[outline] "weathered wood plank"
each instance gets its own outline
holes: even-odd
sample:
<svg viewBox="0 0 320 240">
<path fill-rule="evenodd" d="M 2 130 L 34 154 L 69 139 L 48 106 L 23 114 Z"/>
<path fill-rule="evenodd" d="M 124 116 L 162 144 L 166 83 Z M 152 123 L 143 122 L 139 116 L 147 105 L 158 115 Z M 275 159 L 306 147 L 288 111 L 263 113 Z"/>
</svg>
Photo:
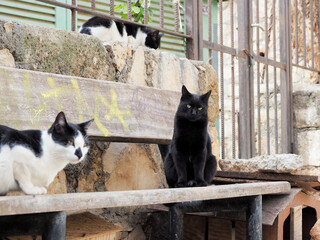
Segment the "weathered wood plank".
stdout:
<svg viewBox="0 0 320 240">
<path fill-rule="evenodd" d="M 59 111 L 64 111 L 69 121 L 77 123 L 94 118 L 95 122 L 89 129 L 89 135 L 98 139 L 117 141 L 156 143 L 168 143 L 172 136 L 174 114 L 179 103 L 180 93 L 172 91 L 120 83 L 53 74 L 24 70 L 0 67 L 0 124 L 19 129 L 46 129 L 51 125 Z"/>
<path fill-rule="evenodd" d="M 279 181 L 300 182 L 320 182 L 319 177 L 319 176 L 300 175 L 296 175 L 281 173 L 265 173 L 259 172 L 255 173 L 245 172 L 238 172 L 222 171 L 218 171 L 215 177 L 232 178 L 244 179 L 263 180 L 272 180 Z"/>
<path fill-rule="evenodd" d="M 302 240 L 302 205 L 298 205 L 290 208 L 290 240 Z"/>
<path fill-rule="evenodd" d="M 0 215 L 9 215 L 31 213 L 36 213 L 58 211 L 70 211 L 91 209 L 134 206 L 158 204 L 178 202 L 194 201 L 216 199 L 222 199 L 266 194 L 285 193 L 289 193 L 291 188 L 289 182 L 268 182 L 264 183 L 254 183 L 234 184 L 217 186 L 199 187 L 189 188 L 167 189 L 140 190 L 85 193 L 75 193 L 48 195 L 20 196 L 8 196 L 0 197 Z"/>
</svg>

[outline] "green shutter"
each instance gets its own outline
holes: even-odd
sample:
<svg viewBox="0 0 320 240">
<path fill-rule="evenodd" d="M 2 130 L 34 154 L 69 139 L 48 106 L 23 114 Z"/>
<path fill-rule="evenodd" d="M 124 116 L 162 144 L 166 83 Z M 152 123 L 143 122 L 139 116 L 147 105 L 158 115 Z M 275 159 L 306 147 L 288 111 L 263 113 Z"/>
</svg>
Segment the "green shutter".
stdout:
<svg viewBox="0 0 320 240">
<path fill-rule="evenodd" d="M 185 57 L 184 40 L 181 38 L 177 37 L 167 34 L 162 37 L 161 45 L 161 49 L 167 51 L 177 54 L 181 57 Z M 172 4 L 172 0 L 164 0 L 164 28 L 168 30 L 174 31 L 174 10 Z M 155 26 L 159 27 L 160 19 L 160 9 L 159 11 L 160 6 L 158 0 L 151 0 L 151 8 L 153 12 L 152 21 L 151 26 Z M 96 10 L 102 12 L 109 13 L 110 5 L 104 0 L 96 0 Z M 84 22 L 92 16 L 87 14 L 81 13 L 79 12 L 77 16 L 77 29 L 79 29 Z M 90 9 L 91 9 L 91 0 L 78 0 L 77 2 L 78 6 L 84 7 Z M 126 0 L 115 0 L 115 6 L 119 4 L 126 3 Z M 183 11 L 181 11 L 182 26 L 184 26 L 184 18 Z M 115 12 L 115 16 L 120 17 L 119 13 Z M 184 29 L 179 32 L 184 33 Z M 184 2 L 183 0 L 179 2 Z"/>
<path fill-rule="evenodd" d="M 62 8 L 43 3 L 33 0 L 0 0 L 0 19 L 5 20 L 9 20 L 13 21 L 39 25 L 47 27 L 55 27 L 63 29 L 67 29 L 67 9 Z M 61 2 L 66 2 L 66 0 L 61 0 Z"/>
</svg>

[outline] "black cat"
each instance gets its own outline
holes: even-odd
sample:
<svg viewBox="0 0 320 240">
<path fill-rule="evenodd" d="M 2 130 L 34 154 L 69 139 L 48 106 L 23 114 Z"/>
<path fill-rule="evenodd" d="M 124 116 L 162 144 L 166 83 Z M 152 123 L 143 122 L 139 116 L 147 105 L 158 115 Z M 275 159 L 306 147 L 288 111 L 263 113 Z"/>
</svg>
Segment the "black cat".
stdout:
<svg viewBox="0 0 320 240">
<path fill-rule="evenodd" d="M 208 123 L 208 100 L 212 90 L 203 95 L 191 94 L 183 85 L 181 99 L 175 117 L 173 138 L 166 154 L 166 146 L 159 146 L 161 153 L 164 158 L 164 167 L 167 180 L 169 187 L 182 187 L 205 186 L 211 183 L 212 180 L 216 173 L 217 165 L 216 159 L 211 150 L 211 141 L 207 131 Z"/>
</svg>

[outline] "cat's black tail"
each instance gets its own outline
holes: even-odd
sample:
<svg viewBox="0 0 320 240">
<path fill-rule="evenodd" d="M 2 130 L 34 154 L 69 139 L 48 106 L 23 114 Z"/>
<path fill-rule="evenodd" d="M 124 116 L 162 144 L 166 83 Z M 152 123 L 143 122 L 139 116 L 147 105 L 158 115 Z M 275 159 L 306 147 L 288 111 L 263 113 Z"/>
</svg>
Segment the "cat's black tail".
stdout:
<svg viewBox="0 0 320 240">
<path fill-rule="evenodd" d="M 167 157 L 167 155 L 169 151 L 169 145 L 159 144 L 158 145 L 159 149 L 163 160 L 164 162 L 166 155 Z"/>
</svg>

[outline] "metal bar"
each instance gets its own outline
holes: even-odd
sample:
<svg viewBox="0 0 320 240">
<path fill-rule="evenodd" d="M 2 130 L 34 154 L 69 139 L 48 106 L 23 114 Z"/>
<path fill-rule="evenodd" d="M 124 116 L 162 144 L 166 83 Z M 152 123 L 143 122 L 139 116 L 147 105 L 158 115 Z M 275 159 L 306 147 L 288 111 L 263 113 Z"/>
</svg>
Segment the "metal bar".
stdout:
<svg viewBox="0 0 320 240">
<path fill-rule="evenodd" d="M 45 240 L 54 240 L 61 239 L 61 240 L 65 239 L 66 235 L 66 212 L 59 212 L 55 213 L 51 213 L 49 218 L 46 223 L 44 231 L 42 235 L 42 239 Z"/>
<path fill-rule="evenodd" d="M 198 8 L 197 14 L 198 32 L 198 60 L 202 61 L 203 59 L 203 18 L 202 13 L 203 3 L 202 1 L 198 1 L 198 3 L 197 10 Z"/>
<path fill-rule="evenodd" d="M 231 59 L 231 75 L 232 95 L 232 157 L 234 160 L 236 155 L 235 144 L 236 146 L 235 135 L 235 78 L 234 57 L 232 54 Z M 234 48 L 234 13 L 233 15 L 234 9 L 234 4 L 233 0 L 230 0 L 230 11 L 231 35 L 231 48 Z"/>
<path fill-rule="evenodd" d="M 229 54 L 235 56 L 239 58 L 247 59 L 248 56 L 243 52 L 245 51 L 238 51 L 237 49 L 222 45 L 204 40 L 203 42 L 205 48 L 208 48 L 216 51 L 223 52 L 226 54 Z M 270 59 L 267 59 L 264 57 L 259 56 L 255 54 L 252 54 L 251 56 L 255 62 L 262 63 L 264 64 L 273 66 L 283 70 L 286 70 L 286 65 L 280 62 L 275 61 Z"/>
<path fill-rule="evenodd" d="M 209 42 L 212 42 L 212 0 L 208 0 L 208 38 Z M 212 49 L 209 49 L 209 63 L 212 64 Z"/>
<path fill-rule="evenodd" d="M 292 64 L 292 66 L 297 67 L 302 69 L 311 71 L 316 72 L 319 74 L 320 74 L 320 69 L 310 68 L 308 67 L 295 64 Z"/>
<path fill-rule="evenodd" d="M 175 32 L 178 32 L 179 30 L 179 15 L 178 17 L 179 11 L 179 3 L 176 1 L 174 1 L 174 17 L 175 21 L 174 22 L 175 28 Z"/>
<path fill-rule="evenodd" d="M 240 158 L 244 159 L 248 159 L 252 156 L 251 147 L 253 144 L 251 141 L 251 120 L 251 104 L 252 98 L 250 98 L 251 91 L 251 86 L 252 82 L 250 78 L 251 76 L 250 71 L 252 71 L 249 65 L 249 57 L 245 58 L 247 59 L 239 58 L 239 86 L 240 118 Z M 250 34 L 251 31 L 250 22 L 251 19 L 249 5 L 250 7 L 250 0 L 243 0 L 242 4 L 238 4 L 238 48 L 241 50 L 245 49 L 249 49 L 249 41 L 251 41 Z"/>
<path fill-rule="evenodd" d="M 278 117 L 277 98 L 277 71 L 276 67 L 273 68 L 274 74 L 274 110 L 275 118 L 274 116 L 275 124 L 275 153 L 278 153 Z M 276 60 L 276 10 L 275 12 L 276 4 L 276 0 L 273 0 L 273 41 L 273 56 L 275 62 Z"/>
<path fill-rule="evenodd" d="M 148 24 L 148 0 L 145 0 L 144 3 L 144 24 Z"/>
<path fill-rule="evenodd" d="M 313 0 L 310 0 L 310 13 L 311 29 L 311 57 L 312 63 L 311 67 L 314 68 L 314 28 L 313 23 L 314 25 L 313 16 Z"/>
<path fill-rule="evenodd" d="M 110 0 L 110 15 L 113 16 L 114 16 L 114 0 Z"/>
<path fill-rule="evenodd" d="M 257 61 L 257 95 L 258 119 L 258 124 L 257 122 L 258 128 L 258 154 L 261 155 L 261 109 L 260 104 L 261 106 L 260 91 L 260 63 L 261 62 Z M 260 38 L 259 29 L 257 29 L 256 34 L 256 41 L 257 55 L 261 54 L 260 53 Z M 259 16 L 259 0 L 256 0 L 256 22 L 258 25 L 260 21 Z M 263 59 L 265 59 L 264 57 Z"/>
<path fill-rule="evenodd" d="M 249 4 L 248 13 L 248 27 L 249 25 L 248 34 L 248 49 L 250 54 L 249 63 L 249 96 L 250 102 L 249 100 L 250 106 L 249 105 L 250 109 L 249 108 L 250 114 L 250 120 L 249 118 L 250 126 L 250 146 L 249 144 L 250 152 L 250 156 L 253 157 L 256 155 L 255 142 L 255 129 L 254 118 L 255 120 L 254 112 L 255 108 L 254 99 L 254 76 L 252 59 L 253 51 L 253 40 L 252 42 L 253 37 L 251 25 L 252 25 L 252 0 L 250 0 L 248 4 Z"/>
<path fill-rule="evenodd" d="M 320 54 L 320 4 L 318 0 L 317 3 L 317 19 L 318 25 L 317 23 L 318 27 L 318 67 L 319 71 L 318 74 L 318 78 L 317 82 L 319 85 L 320 81 L 320 56 L 319 52 Z"/>
<path fill-rule="evenodd" d="M 130 22 L 131 21 L 132 15 L 132 4 L 131 0 L 127 0 L 127 18 Z"/>
<path fill-rule="evenodd" d="M 247 228 L 246 231 L 247 235 L 246 239 L 249 240 L 262 240 L 262 196 L 261 195 L 253 197 L 251 201 L 249 201 L 249 207 L 246 213 L 247 215 L 247 225 L 246 223 Z"/>
<path fill-rule="evenodd" d="M 302 0 L 302 4 L 303 6 L 302 10 L 303 16 L 303 44 L 304 50 L 303 48 L 304 54 L 304 66 L 306 66 L 306 19 L 305 0 Z"/>
<path fill-rule="evenodd" d="M 290 28 L 291 30 L 290 21 L 290 4 L 288 0 L 283 1 L 279 1 L 279 22 L 280 44 L 280 61 L 286 64 L 286 70 L 280 70 L 280 75 L 281 83 L 280 87 L 281 97 L 281 145 L 282 153 L 292 153 L 293 145 L 292 139 L 293 133 L 293 129 L 292 102 L 292 74 L 291 49 L 290 45 L 291 39 Z"/>
<path fill-rule="evenodd" d="M 170 240 L 182 240 L 183 238 L 183 212 L 174 206 L 171 206 L 169 209 L 169 223 L 170 221 L 169 232 Z"/>
<path fill-rule="evenodd" d="M 95 0 L 91 0 L 91 8 L 94 12 L 96 8 L 96 1 Z"/>
<path fill-rule="evenodd" d="M 303 231 L 302 226 L 303 222 L 302 217 L 303 214 L 302 213 L 303 206 L 302 205 L 298 205 L 290 208 L 290 240 L 303 240 L 302 233 Z"/>
<path fill-rule="evenodd" d="M 72 26 L 72 31 L 76 31 L 76 11 L 75 9 L 71 9 L 71 14 L 72 14 L 71 18 Z M 72 5 L 76 6 L 77 5 L 76 0 L 72 0 Z"/>
<path fill-rule="evenodd" d="M 224 125 L 224 65 L 223 52 L 220 52 L 220 73 L 219 71 L 220 76 L 219 81 L 220 79 L 220 106 L 221 110 L 220 114 L 221 138 L 221 159 L 224 159 L 225 157 L 225 150 Z M 223 26 L 222 28 L 223 20 L 223 15 L 222 0 L 219 0 L 219 44 L 222 45 L 223 45 Z"/>
<path fill-rule="evenodd" d="M 295 49 L 296 57 L 295 61 L 296 59 L 296 64 L 298 64 L 299 60 L 299 54 L 298 56 L 299 51 L 299 47 L 298 34 L 298 0 L 295 0 Z"/>
<path fill-rule="evenodd" d="M 265 74 L 266 94 L 266 115 L 267 133 L 266 131 L 267 137 L 267 153 L 269 156 L 270 152 L 270 114 L 269 108 L 270 110 L 269 93 L 269 74 L 268 65 L 265 65 Z M 265 58 L 268 59 L 269 57 L 269 38 L 268 33 L 269 35 L 268 20 L 268 9 L 267 4 L 268 0 L 265 0 Z"/>
<path fill-rule="evenodd" d="M 197 60 L 198 58 L 198 45 L 197 24 L 197 4 L 197 0 L 190 0 L 186 6 L 186 34 L 192 37 L 188 38 L 186 42 L 186 54 L 187 58 Z"/>
<path fill-rule="evenodd" d="M 164 28 L 164 0 L 160 0 L 160 27 L 163 28 Z"/>
<path fill-rule="evenodd" d="M 36 0 L 38 1 L 50 4 L 57 6 L 63 7 L 69 9 L 74 9 L 78 11 L 79 12 L 81 12 L 97 16 L 125 23 L 132 23 L 132 22 L 125 19 L 120 18 L 113 16 L 108 15 L 108 14 L 96 11 L 92 11 L 88 9 L 82 7 L 78 7 L 74 5 L 66 4 L 52 0 Z M 154 27 L 150 25 L 148 25 L 148 28 L 155 30 L 175 36 L 182 37 L 182 38 L 191 39 L 192 37 L 193 36 L 189 35 L 178 33 L 173 32 L 162 28 L 156 27 Z M 142 27 L 146 25 L 136 22 L 135 21 L 135 25 Z"/>
</svg>

